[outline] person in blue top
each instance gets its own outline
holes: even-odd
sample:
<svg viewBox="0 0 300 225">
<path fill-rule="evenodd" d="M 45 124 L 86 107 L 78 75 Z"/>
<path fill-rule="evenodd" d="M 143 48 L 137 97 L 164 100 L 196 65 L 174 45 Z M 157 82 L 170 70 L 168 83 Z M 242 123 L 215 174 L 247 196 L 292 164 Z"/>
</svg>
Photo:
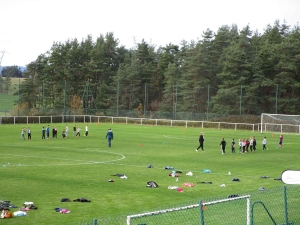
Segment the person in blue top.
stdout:
<svg viewBox="0 0 300 225">
<path fill-rule="evenodd" d="M 106 136 L 106 137 L 108 141 L 108 147 L 111 147 L 111 140 L 113 140 L 113 133 L 111 129 L 112 128 L 109 128 L 107 133 Z"/>
<path fill-rule="evenodd" d="M 46 129 L 46 133 L 47 139 L 49 139 L 50 131 L 50 129 L 49 124 Z"/>
</svg>

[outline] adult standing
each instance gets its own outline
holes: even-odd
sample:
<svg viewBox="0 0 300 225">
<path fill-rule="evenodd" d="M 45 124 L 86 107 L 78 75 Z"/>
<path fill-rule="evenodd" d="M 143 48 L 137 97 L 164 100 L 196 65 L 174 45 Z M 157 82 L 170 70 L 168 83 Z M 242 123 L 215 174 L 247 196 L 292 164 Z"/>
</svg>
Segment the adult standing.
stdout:
<svg viewBox="0 0 300 225">
<path fill-rule="evenodd" d="M 226 154 L 225 153 L 226 142 L 224 138 L 223 137 L 220 144 L 222 151 L 222 155 Z"/>
<path fill-rule="evenodd" d="M 106 136 L 106 137 L 108 141 L 108 147 L 111 147 L 111 142 L 113 139 L 113 133 L 111 128 L 109 128 L 107 133 Z"/>
<path fill-rule="evenodd" d="M 198 143 L 199 141 L 199 146 L 197 147 L 196 151 L 197 153 L 200 148 L 201 148 L 204 153 L 204 137 L 203 132 L 201 132 L 199 138 Z"/>
</svg>

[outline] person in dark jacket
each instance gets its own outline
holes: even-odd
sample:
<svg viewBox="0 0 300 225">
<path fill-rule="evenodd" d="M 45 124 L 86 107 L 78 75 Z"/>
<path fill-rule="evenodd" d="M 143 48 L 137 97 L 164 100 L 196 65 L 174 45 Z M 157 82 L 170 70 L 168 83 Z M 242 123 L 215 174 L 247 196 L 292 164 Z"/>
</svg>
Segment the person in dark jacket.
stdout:
<svg viewBox="0 0 300 225">
<path fill-rule="evenodd" d="M 108 147 L 111 147 L 111 140 L 113 140 L 113 133 L 111 129 L 112 128 L 109 128 L 107 133 L 106 136 L 106 137 L 108 141 Z"/>
<path fill-rule="evenodd" d="M 203 147 L 204 143 L 204 137 L 203 132 L 201 132 L 199 138 L 198 143 L 199 141 L 199 145 L 196 150 L 197 153 L 200 148 L 201 148 L 204 153 L 204 145 Z"/>
<path fill-rule="evenodd" d="M 224 138 L 222 138 L 222 140 L 220 144 L 222 151 L 223 156 L 225 153 L 226 142 Z"/>
</svg>

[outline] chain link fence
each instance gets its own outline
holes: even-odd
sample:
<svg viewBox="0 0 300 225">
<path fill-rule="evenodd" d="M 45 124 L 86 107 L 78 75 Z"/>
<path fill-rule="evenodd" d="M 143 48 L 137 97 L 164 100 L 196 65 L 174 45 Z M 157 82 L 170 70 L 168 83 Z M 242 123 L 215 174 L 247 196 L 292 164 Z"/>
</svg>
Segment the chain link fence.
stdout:
<svg viewBox="0 0 300 225">
<path fill-rule="evenodd" d="M 268 95 L 254 98 L 253 96 L 262 95 L 258 89 L 255 93 L 246 93 L 250 90 L 248 86 L 238 87 L 233 90 L 223 90 L 209 85 L 201 87 L 192 93 L 180 92 L 180 88 L 175 85 L 171 92 L 166 94 L 155 85 L 147 83 L 136 86 L 131 83 L 120 83 L 114 82 L 108 87 L 83 81 L 69 81 L 63 80 L 56 82 L 44 81 L 34 82 L 29 79 L 14 87 L 13 100 L 15 107 L 12 113 L 16 116 L 27 115 L 40 115 L 59 114 L 63 115 L 72 114 L 83 114 L 97 115 L 102 114 L 108 116 L 122 116 L 173 119 L 208 120 L 218 114 L 243 115 L 249 115 L 260 114 L 261 112 L 276 113 L 293 113 L 286 111 L 287 107 L 283 104 L 283 100 L 279 98 L 277 86 L 266 87 Z M 7 104 L 0 107 L 4 110 L 13 110 L 5 107 L 12 106 Z M 297 112 L 298 105 L 296 103 L 294 112 Z M 8 113 L 0 110 L 0 115 Z"/>
<path fill-rule="evenodd" d="M 213 197 L 209 197 L 191 202 L 186 202 L 179 205 L 149 212 L 139 213 L 126 216 L 115 216 L 111 219 L 107 218 L 96 218 L 86 221 L 64 224 L 67 225 L 80 225 L 78 224 L 93 225 L 111 224 L 120 225 L 155 225 L 159 224 L 170 225 L 228 225 L 265 225 L 269 224 L 280 225 L 293 225 L 300 224 L 300 215 L 299 211 L 300 205 L 300 185 L 292 185 L 290 186 L 277 187 L 268 189 L 262 187 L 257 190 L 242 194 L 238 193 L 232 193 L 226 196 Z"/>
</svg>

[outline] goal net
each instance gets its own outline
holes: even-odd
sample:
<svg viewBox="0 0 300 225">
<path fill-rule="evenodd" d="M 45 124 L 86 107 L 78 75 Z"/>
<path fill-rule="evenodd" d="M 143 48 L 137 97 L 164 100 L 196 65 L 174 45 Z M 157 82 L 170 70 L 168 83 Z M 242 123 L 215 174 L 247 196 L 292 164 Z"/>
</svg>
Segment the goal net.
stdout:
<svg viewBox="0 0 300 225">
<path fill-rule="evenodd" d="M 220 224 L 224 225 L 241 224 L 250 225 L 250 195 L 239 196 L 228 196 L 228 198 L 224 198 L 216 200 L 210 201 L 200 201 L 200 203 L 184 206 L 155 211 L 132 215 L 127 216 L 127 225 L 155 225 L 159 224 L 170 225 L 180 225 L 184 224 L 195 225 L 201 224 L 212 225 Z"/>
<path fill-rule="evenodd" d="M 236 197 L 228 196 L 230 198 L 221 199 L 207 202 L 201 201 L 200 204 L 200 214 L 201 219 L 200 220 L 202 225 L 211 225 L 220 224 L 224 225 L 228 224 L 243 224 L 250 225 L 250 195 L 238 196 L 237 194 Z"/>
<path fill-rule="evenodd" d="M 266 132 L 290 133 L 300 133 L 300 115 L 296 115 L 278 114 L 272 114 L 262 113 L 261 116 L 261 133 Z"/>
</svg>

